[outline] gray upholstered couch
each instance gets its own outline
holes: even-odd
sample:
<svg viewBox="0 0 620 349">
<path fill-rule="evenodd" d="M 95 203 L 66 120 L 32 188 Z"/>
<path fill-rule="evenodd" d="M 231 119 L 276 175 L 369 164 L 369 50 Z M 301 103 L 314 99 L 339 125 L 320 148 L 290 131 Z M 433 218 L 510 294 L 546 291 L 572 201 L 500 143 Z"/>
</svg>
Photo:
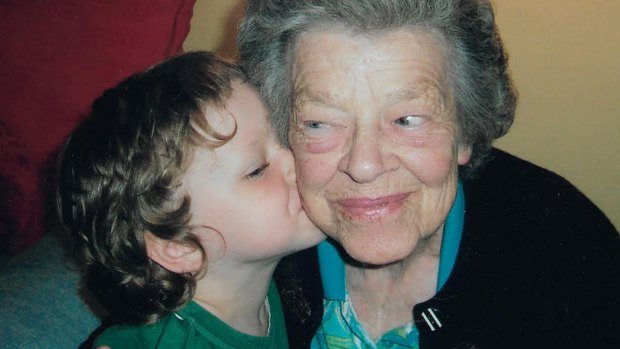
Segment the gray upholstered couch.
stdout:
<svg viewBox="0 0 620 349">
<path fill-rule="evenodd" d="M 39 348 L 54 349 L 78 348 L 100 324 L 97 307 L 88 294 L 82 290 L 78 269 L 69 256 L 62 234 L 56 231 L 46 235 L 33 246 L 18 255 L 7 260 L 0 267 L 0 348 L 5 349 L 21 348 L 26 349 L 35 349 Z"/>
</svg>

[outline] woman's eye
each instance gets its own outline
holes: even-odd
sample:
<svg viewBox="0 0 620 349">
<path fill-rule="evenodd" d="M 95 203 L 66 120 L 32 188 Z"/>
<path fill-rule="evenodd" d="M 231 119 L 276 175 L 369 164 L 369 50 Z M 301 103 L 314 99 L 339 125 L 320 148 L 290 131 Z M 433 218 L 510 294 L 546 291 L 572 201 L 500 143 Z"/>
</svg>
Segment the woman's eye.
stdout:
<svg viewBox="0 0 620 349">
<path fill-rule="evenodd" d="M 303 123 L 305 127 L 312 129 L 319 129 L 323 127 L 325 127 L 325 123 L 318 121 L 306 121 Z"/>
<path fill-rule="evenodd" d="M 405 127 L 418 126 L 422 124 L 425 120 L 424 117 L 423 117 L 416 115 L 408 115 L 401 117 L 397 118 L 394 122 L 397 126 Z"/>
<path fill-rule="evenodd" d="M 254 179 L 258 178 L 263 175 L 264 172 L 269 165 L 268 163 L 265 163 L 247 175 L 245 176 L 249 179 Z"/>
</svg>

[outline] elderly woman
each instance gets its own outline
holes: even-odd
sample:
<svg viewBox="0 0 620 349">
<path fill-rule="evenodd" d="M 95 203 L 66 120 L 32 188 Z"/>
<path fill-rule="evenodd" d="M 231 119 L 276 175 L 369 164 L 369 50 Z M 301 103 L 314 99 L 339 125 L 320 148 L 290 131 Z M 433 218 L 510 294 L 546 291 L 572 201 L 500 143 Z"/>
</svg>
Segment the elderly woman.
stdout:
<svg viewBox="0 0 620 349">
<path fill-rule="evenodd" d="M 311 340 L 314 348 L 475 348 L 604 346 L 618 341 L 619 247 L 618 231 L 600 211 L 574 187 L 556 175 L 491 147 L 493 141 L 507 132 L 513 120 L 516 99 L 490 3 L 482 0 L 268 0 L 251 1 L 238 37 L 242 64 L 270 107 L 282 141 L 290 145 L 296 157 L 299 186 L 308 215 L 332 239 L 318 247 L 318 257 L 312 250 L 299 257 L 296 271 L 309 304 L 309 318 L 290 316 L 299 323 L 289 328 L 293 342 L 303 348 Z"/>
</svg>

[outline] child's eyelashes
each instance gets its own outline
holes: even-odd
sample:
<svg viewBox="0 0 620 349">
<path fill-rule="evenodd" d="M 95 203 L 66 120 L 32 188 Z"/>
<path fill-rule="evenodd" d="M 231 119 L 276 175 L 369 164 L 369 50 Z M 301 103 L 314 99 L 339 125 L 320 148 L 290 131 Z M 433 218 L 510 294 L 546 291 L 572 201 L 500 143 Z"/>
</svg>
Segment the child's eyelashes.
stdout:
<svg viewBox="0 0 620 349">
<path fill-rule="evenodd" d="M 247 175 L 246 176 L 247 179 L 253 180 L 259 178 L 263 175 L 265 170 L 270 166 L 268 165 L 270 164 L 266 163 L 257 168 Z"/>
</svg>

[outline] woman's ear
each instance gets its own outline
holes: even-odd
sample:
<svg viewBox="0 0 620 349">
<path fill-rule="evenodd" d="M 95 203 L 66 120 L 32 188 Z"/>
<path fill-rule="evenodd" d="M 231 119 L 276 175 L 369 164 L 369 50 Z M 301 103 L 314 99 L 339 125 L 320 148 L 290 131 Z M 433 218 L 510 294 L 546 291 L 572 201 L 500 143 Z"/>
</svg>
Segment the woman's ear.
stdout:
<svg viewBox="0 0 620 349">
<path fill-rule="evenodd" d="M 203 263 L 203 258 L 202 253 L 198 247 L 180 243 L 175 241 L 167 240 L 158 237 L 149 231 L 144 233 L 144 239 L 147 252 L 149 258 L 164 268 L 172 272 L 181 274 L 184 273 L 192 273 L 200 271 Z"/>
<path fill-rule="evenodd" d="M 467 144 L 462 144 L 462 143 L 458 145 L 458 148 L 457 161 L 459 165 L 464 165 L 468 163 L 471 157 L 472 151 L 472 149 L 471 145 Z"/>
</svg>

